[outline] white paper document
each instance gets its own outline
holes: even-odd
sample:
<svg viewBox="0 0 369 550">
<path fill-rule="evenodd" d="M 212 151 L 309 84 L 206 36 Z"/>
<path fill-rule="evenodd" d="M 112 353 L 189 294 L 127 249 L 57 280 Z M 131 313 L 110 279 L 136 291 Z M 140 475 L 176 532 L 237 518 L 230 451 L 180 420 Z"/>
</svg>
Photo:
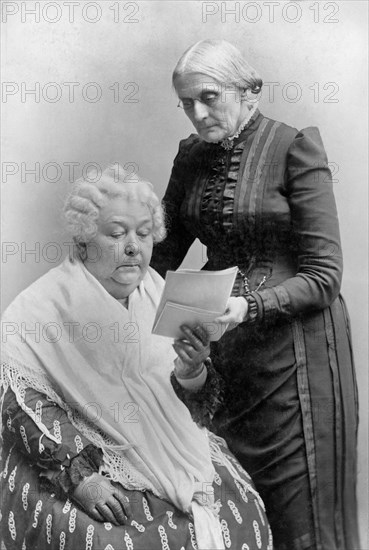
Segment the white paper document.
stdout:
<svg viewBox="0 0 369 550">
<path fill-rule="evenodd" d="M 224 313 L 227 301 L 231 294 L 237 273 L 237 267 L 217 271 L 206 271 L 186 270 L 168 271 L 165 280 L 165 285 L 154 323 L 152 333 L 173 338 L 183 338 L 184 335 L 180 328 L 184 324 L 193 328 L 199 324 L 203 324 L 209 333 L 211 341 L 217 341 L 227 329 L 227 325 L 214 322 L 215 319 Z"/>
</svg>

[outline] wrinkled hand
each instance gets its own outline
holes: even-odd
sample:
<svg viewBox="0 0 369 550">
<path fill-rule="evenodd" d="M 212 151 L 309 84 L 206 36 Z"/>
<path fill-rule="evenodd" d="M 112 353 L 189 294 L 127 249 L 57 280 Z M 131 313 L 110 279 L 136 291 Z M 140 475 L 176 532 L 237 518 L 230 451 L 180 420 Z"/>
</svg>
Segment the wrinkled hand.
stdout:
<svg viewBox="0 0 369 550">
<path fill-rule="evenodd" d="M 130 510 L 127 497 L 123 493 L 118 483 L 112 482 L 107 478 L 97 473 L 95 473 L 81 481 L 74 491 L 73 498 L 82 508 L 86 512 L 94 519 L 101 522 L 109 522 L 115 525 L 123 525 L 127 523 Z"/>
<path fill-rule="evenodd" d="M 200 325 L 191 330 L 188 326 L 183 325 L 181 329 L 185 336 L 184 338 L 175 340 L 173 347 L 179 357 L 175 361 L 175 375 L 182 379 L 195 377 L 200 373 L 203 367 L 203 363 L 210 353 L 209 335 L 206 329 Z"/>
<path fill-rule="evenodd" d="M 248 305 L 247 301 L 242 297 L 230 297 L 227 302 L 226 309 L 223 315 L 215 319 L 215 322 L 224 323 L 229 323 L 234 325 L 233 327 L 229 327 L 229 329 L 234 328 L 234 326 L 244 321 L 248 310 Z"/>
</svg>

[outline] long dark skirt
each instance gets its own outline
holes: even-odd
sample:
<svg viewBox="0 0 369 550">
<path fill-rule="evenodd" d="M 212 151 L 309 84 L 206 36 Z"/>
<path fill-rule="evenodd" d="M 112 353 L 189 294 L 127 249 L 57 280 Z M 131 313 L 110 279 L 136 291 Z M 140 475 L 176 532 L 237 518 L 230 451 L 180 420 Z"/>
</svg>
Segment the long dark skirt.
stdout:
<svg viewBox="0 0 369 550">
<path fill-rule="evenodd" d="M 296 319 L 261 328 L 240 326 L 226 334 L 213 348 L 215 365 L 226 380 L 226 405 L 217 415 L 214 421 L 215 430 L 226 439 L 230 448 L 253 479 L 264 501 L 271 526 L 276 550 L 355 550 L 359 549 L 355 490 L 356 478 L 356 456 L 358 413 L 357 391 L 352 356 L 349 323 L 342 298 L 338 298 L 331 307 Z"/>
</svg>

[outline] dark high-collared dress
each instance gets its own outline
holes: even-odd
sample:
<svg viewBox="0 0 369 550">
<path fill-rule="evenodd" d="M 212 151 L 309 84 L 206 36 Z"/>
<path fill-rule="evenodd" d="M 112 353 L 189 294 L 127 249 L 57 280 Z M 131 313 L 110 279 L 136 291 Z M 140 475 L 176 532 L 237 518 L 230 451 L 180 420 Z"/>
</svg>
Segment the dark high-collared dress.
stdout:
<svg viewBox="0 0 369 550">
<path fill-rule="evenodd" d="M 226 333 L 212 348 L 213 363 L 225 382 L 224 399 L 213 420 L 213 428 L 226 439 L 231 449 L 252 477 L 265 502 L 277 550 L 353 550 L 359 548 L 355 496 L 358 411 L 357 392 L 351 346 L 349 321 L 340 292 L 342 261 L 338 222 L 330 172 L 319 132 L 315 127 L 301 131 L 265 117 L 258 110 L 229 151 L 217 144 L 207 143 L 194 134 L 181 142 L 164 199 L 168 222 L 168 237 L 154 248 L 152 266 L 164 276 L 167 269 L 178 269 L 191 244 L 197 237 L 207 247 L 208 261 L 204 269 L 217 270 L 237 265 L 241 271 L 234 288 L 234 296 L 250 290 L 254 313 L 253 319 Z"/>
</svg>

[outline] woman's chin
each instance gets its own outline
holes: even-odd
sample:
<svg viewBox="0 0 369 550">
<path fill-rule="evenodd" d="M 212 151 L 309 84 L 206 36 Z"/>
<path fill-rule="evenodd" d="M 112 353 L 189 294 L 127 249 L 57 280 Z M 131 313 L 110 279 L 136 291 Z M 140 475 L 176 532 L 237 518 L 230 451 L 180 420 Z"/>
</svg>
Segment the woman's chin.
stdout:
<svg viewBox="0 0 369 550">
<path fill-rule="evenodd" d="M 221 141 L 225 136 L 225 132 L 221 132 L 219 128 L 211 128 L 207 130 L 202 130 L 198 131 L 199 134 L 202 139 L 207 142 L 211 143 L 215 143 Z"/>
<path fill-rule="evenodd" d="M 120 276 L 114 276 L 104 280 L 100 280 L 100 282 L 104 287 L 110 295 L 117 299 L 122 299 L 128 297 L 139 285 L 142 279 L 142 276 L 133 276 L 133 274 L 129 276 L 124 276 L 123 277 L 121 273 Z"/>
<path fill-rule="evenodd" d="M 119 300 L 124 299 L 129 297 L 139 285 L 141 280 L 136 280 L 129 282 L 128 281 L 124 282 L 118 282 L 114 280 L 110 281 L 110 284 L 105 286 L 106 290 L 115 298 Z"/>
<path fill-rule="evenodd" d="M 129 285 L 133 284 L 141 279 L 141 270 L 139 265 L 122 265 L 115 270 L 111 278 L 117 283 L 125 285 Z"/>
<path fill-rule="evenodd" d="M 199 132 L 200 137 L 205 141 L 209 143 L 217 143 L 228 137 L 228 133 L 218 128 L 216 129 L 210 129 L 209 131 L 205 131 Z"/>
<path fill-rule="evenodd" d="M 130 275 L 122 276 L 118 277 L 114 277 L 112 278 L 115 284 L 118 285 L 122 285 L 122 287 L 133 287 L 138 286 L 141 280 L 141 276 L 139 276 L 136 274 L 132 274 Z"/>
</svg>

